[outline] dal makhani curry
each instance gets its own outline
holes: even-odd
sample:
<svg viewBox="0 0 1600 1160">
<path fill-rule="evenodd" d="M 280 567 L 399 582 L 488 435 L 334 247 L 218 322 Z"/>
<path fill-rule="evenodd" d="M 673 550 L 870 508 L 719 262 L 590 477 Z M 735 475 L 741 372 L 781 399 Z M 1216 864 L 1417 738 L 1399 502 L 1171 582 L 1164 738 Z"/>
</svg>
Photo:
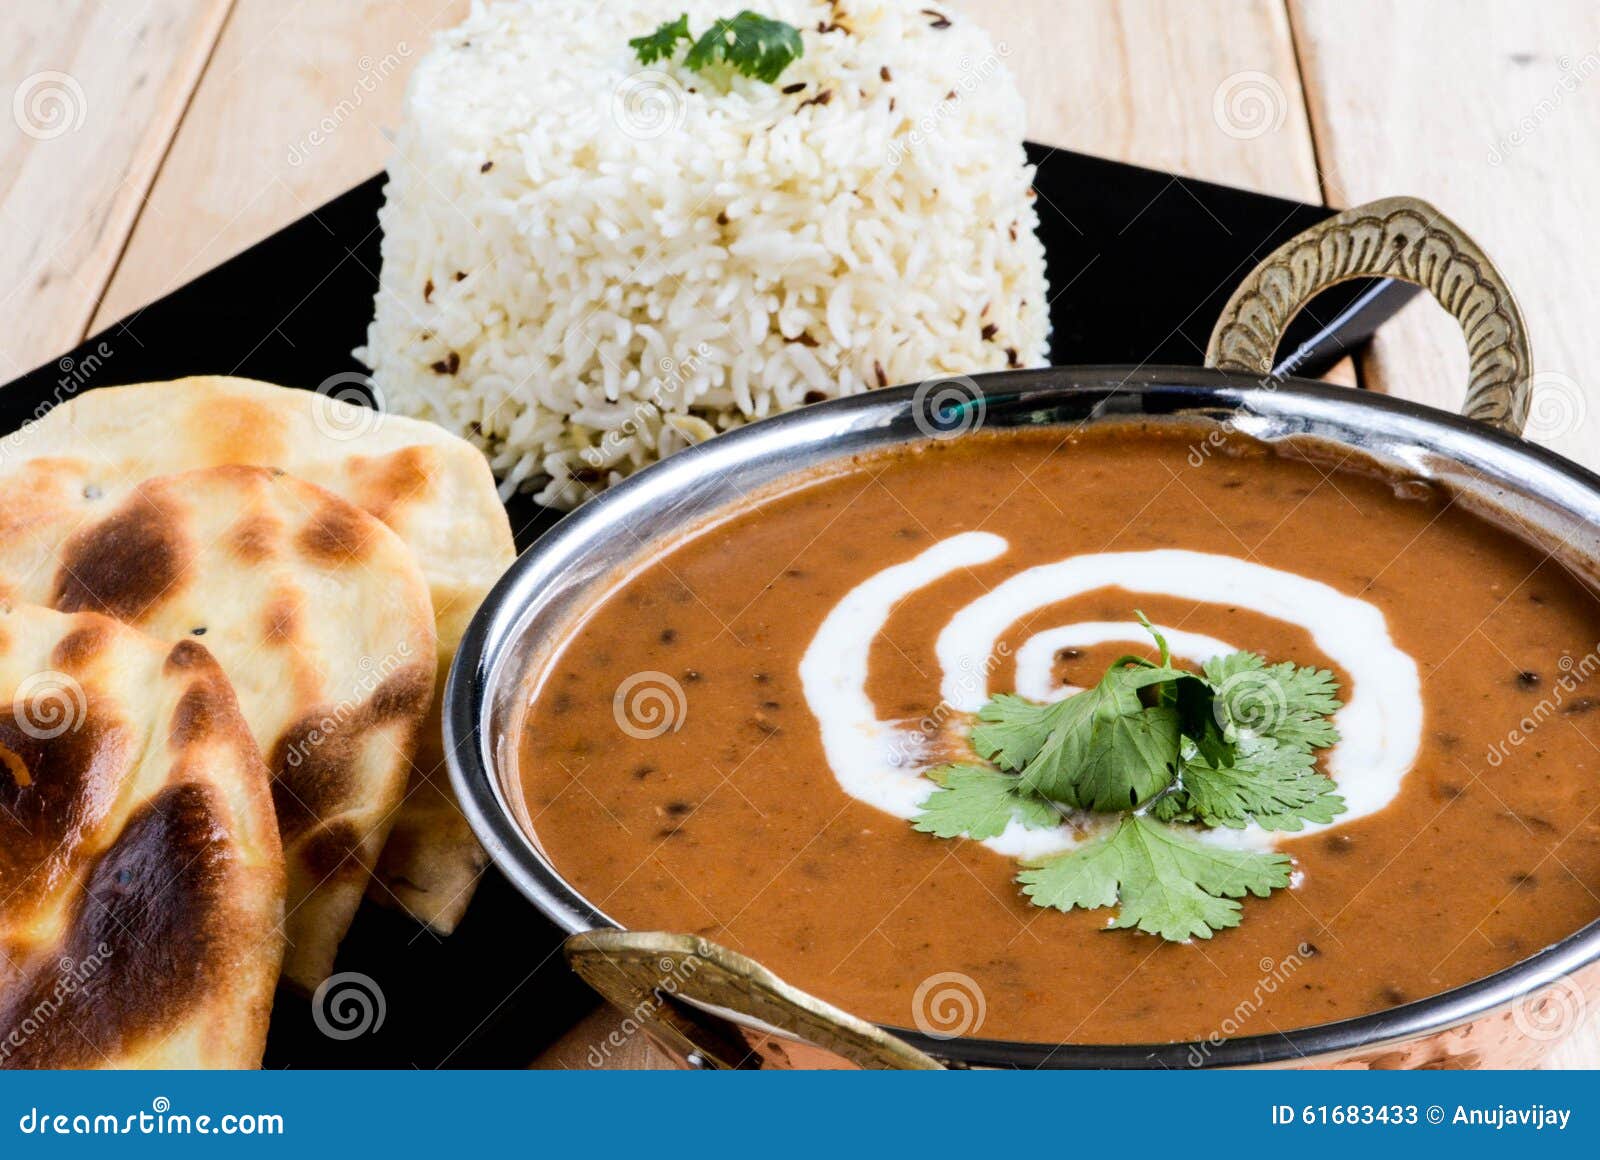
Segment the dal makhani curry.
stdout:
<svg viewBox="0 0 1600 1160">
<path fill-rule="evenodd" d="M 702 934 L 755 958 L 800 987 L 883 1024 L 913 1026 L 926 980 L 959 972 L 982 993 L 983 1037 L 1084 1043 L 1155 1042 L 1303 1027 L 1416 1001 L 1506 967 L 1600 916 L 1600 689 L 1596 598 L 1552 557 L 1453 504 L 1449 493 L 1352 458 L 1330 459 L 1233 437 L 1196 446 L 1193 430 L 1123 425 L 1079 431 L 995 431 L 870 454 L 763 493 L 617 575 L 532 675 L 521 731 L 519 778 L 524 821 L 564 878 L 624 926 Z M 1235 1026 L 1240 994 L 1254 995 L 1250 1027 Z"/>
</svg>

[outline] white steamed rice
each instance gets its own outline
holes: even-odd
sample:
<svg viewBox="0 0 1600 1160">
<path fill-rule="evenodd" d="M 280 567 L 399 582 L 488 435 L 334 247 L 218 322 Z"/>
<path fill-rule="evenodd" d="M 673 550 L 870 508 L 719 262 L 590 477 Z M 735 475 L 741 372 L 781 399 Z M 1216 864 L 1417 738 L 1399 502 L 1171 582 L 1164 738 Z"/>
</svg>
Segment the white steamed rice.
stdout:
<svg viewBox="0 0 1600 1160">
<path fill-rule="evenodd" d="M 1006 49 L 941 0 L 516 0 L 475 7 L 464 25 L 441 35 L 411 76 L 386 192 L 381 286 L 364 356 L 386 406 L 457 430 L 484 448 L 506 489 L 540 487 L 539 501 L 565 508 L 653 460 L 713 434 L 803 403 L 873 387 L 1043 362 L 1049 333 L 1044 261 L 1023 147 L 1024 106 L 1005 64 Z M 736 76 L 713 80 L 668 63 L 640 66 L 627 42 L 686 11 L 695 34 L 746 6 L 802 28 L 805 53 L 774 85 Z"/>
</svg>

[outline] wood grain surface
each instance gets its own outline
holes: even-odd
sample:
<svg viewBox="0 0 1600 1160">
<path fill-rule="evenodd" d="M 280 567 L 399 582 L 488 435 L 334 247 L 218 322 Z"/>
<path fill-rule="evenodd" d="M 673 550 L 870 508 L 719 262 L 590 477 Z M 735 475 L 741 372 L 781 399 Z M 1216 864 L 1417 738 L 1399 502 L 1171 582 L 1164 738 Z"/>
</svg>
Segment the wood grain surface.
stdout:
<svg viewBox="0 0 1600 1160">
<path fill-rule="evenodd" d="M 965 5 L 993 34 L 1029 100 L 1030 136 L 1047 143 L 1337 207 L 1396 192 L 1428 197 L 1473 234 L 1502 266 L 1528 314 L 1539 372 L 1530 435 L 1591 467 L 1600 468 L 1600 396 L 1586 369 L 1600 354 L 1587 288 L 1600 261 L 1600 234 L 1584 210 L 1600 152 L 1600 11 L 1581 0 L 1436 0 L 1400 5 L 1371 0 L 983 0 Z M 11 376 L 58 355 L 90 332 L 136 310 L 383 167 L 407 72 L 435 32 L 459 20 L 467 0 L 21 0 L 0 10 L 0 96 L 12 96 L 12 118 L 0 125 L 0 281 L 8 322 L 0 339 L 0 374 Z M 1460 339 L 1443 312 L 1423 302 L 1387 328 L 1360 361 L 1363 385 L 1451 408 L 1459 403 L 1466 362 Z M 539 1061 L 541 1066 L 639 1065 L 654 1059 L 636 1035 L 613 1044 L 616 1021 L 597 1015 Z M 1600 1033 L 1592 1022 L 1557 1049 L 1558 1066 L 1600 1065 Z"/>
<path fill-rule="evenodd" d="M 1600 467 L 1600 397 L 1588 367 L 1600 365 L 1600 329 L 1592 323 L 1592 286 L 1600 261 L 1600 235 L 1591 201 L 1600 158 L 1600 7 L 1582 3 L 1521 4 L 1475 0 L 1451 5 L 1447 20 L 1433 4 L 1386 4 L 1378 0 L 1294 0 L 1292 9 L 1326 199 L 1341 207 L 1399 191 L 1427 198 L 1469 232 L 1493 258 L 1517 294 L 1531 331 L 1536 377 L 1528 436 L 1592 468 Z M 1459 406 L 1467 361 L 1460 334 L 1435 306 L 1421 301 L 1381 332 L 1363 361 L 1366 386 L 1448 408 Z"/>
<path fill-rule="evenodd" d="M 234 0 L 232 11 L 128 247 L 90 329 L 99 329 L 166 293 L 382 169 L 389 149 L 383 131 L 398 121 L 406 76 L 437 30 L 460 22 L 469 0 L 356 0 L 286 4 L 281 0 Z"/>
<path fill-rule="evenodd" d="M 7 322 L 0 330 L 0 373 L 9 379 L 77 344 L 88 333 L 97 305 L 140 218 L 145 196 L 183 119 L 182 113 L 202 74 L 226 12 L 229 0 L 151 0 L 130 4 L 29 0 L 6 6 L 0 20 L 0 93 L 10 97 L 11 115 L 0 135 L 0 300 Z"/>
</svg>

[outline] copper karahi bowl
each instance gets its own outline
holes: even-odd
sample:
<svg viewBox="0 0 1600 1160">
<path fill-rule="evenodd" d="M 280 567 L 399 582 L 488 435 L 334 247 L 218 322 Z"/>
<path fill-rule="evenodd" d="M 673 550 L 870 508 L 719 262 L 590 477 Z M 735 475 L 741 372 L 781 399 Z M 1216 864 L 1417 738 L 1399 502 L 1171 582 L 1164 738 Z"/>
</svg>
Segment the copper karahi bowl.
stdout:
<svg viewBox="0 0 1600 1160">
<path fill-rule="evenodd" d="M 519 819 L 511 797 L 523 679 L 587 599 L 592 584 L 640 553 L 639 536 L 662 544 L 713 511 L 774 480 L 828 461 L 927 437 L 929 384 L 866 393 L 801 409 L 716 438 L 643 470 L 567 518 L 517 561 L 486 601 L 464 638 L 448 683 L 444 727 L 452 775 L 462 805 L 497 866 L 539 909 L 569 934 L 565 952 L 574 969 L 680 1063 L 721 1067 L 1180 1067 L 1307 1066 L 1363 1068 L 1532 1066 L 1578 1021 L 1600 988 L 1600 921 L 1486 979 L 1376 1014 L 1276 1034 L 1140 1045 L 1061 1044 L 954 1038 L 872 1024 L 791 987 L 753 961 L 699 937 L 625 930 L 564 880 Z M 1594 577 L 1600 552 L 1600 477 L 1519 437 L 1528 407 L 1531 363 L 1521 315 L 1497 271 L 1476 244 L 1425 203 L 1398 197 L 1343 212 L 1275 251 L 1244 283 L 1226 306 L 1207 353 L 1207 369 L 1063 367 L 1002 373 L 961 380 L 987 428 L 1114 423 L 1154 418 L 1194 426 L 1197 437 L 1233 430 L 1263 441 L 1306 439 L 1352 450 L 1442 487 L 1555 555 L 1578 576 Z M 1376 274 L 1423 285 L 1462 323 L 1472 367 L 1463 415 L 1272 372 L 1276 347 L 1287 323 L 1316 293 L 1335 282 Z"/>
</svg>

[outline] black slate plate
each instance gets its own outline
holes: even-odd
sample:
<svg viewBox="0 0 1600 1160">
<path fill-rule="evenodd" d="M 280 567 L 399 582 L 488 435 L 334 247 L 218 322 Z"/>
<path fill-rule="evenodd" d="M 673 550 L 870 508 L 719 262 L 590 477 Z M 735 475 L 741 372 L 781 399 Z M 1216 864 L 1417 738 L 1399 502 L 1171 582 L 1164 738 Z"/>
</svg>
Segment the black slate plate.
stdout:
<svg viewBox="0 0 1600 1160">
<path fill-rule="evenodd" d="M 1053 362 L 1199 365 L 1212 323 L 1237 282 L 1276 245 L 1329 215 L 1329 210 L 1030 144 L 1052 292 Z M 0 433 L 8 433 L 68 396 L 101 386 L 205 374 L 235 374 L 311 389 L 335 375 L 362 371 L 350 352 L 364 340 L 379 268 L 381 177 L 375 177 L 0 391 Z M 319 1029 L 306 1000 L 279 995 L 266 1061 L 275 1067 L 520 1067 L 594 1005 L 593 995 L 568 972 L 559 956 L 559 933 L 491 869 L 455 935 L 443 941 L 396 913 L 365 905 L 341 950 L 337 969 L 367 975 L 382 993 L 382 1025 L 347 1040 Z M 1299 318 L 1286 339 L 1285 368 L 1315 375 L 1365 338 L 1413 294 L 1412 288 L 1389 282 L 1353 282 L 1329 291 Z M 519 496 L 508 507 L 519 548 L 525 548 L 556 519 Z"/>
</svg>

